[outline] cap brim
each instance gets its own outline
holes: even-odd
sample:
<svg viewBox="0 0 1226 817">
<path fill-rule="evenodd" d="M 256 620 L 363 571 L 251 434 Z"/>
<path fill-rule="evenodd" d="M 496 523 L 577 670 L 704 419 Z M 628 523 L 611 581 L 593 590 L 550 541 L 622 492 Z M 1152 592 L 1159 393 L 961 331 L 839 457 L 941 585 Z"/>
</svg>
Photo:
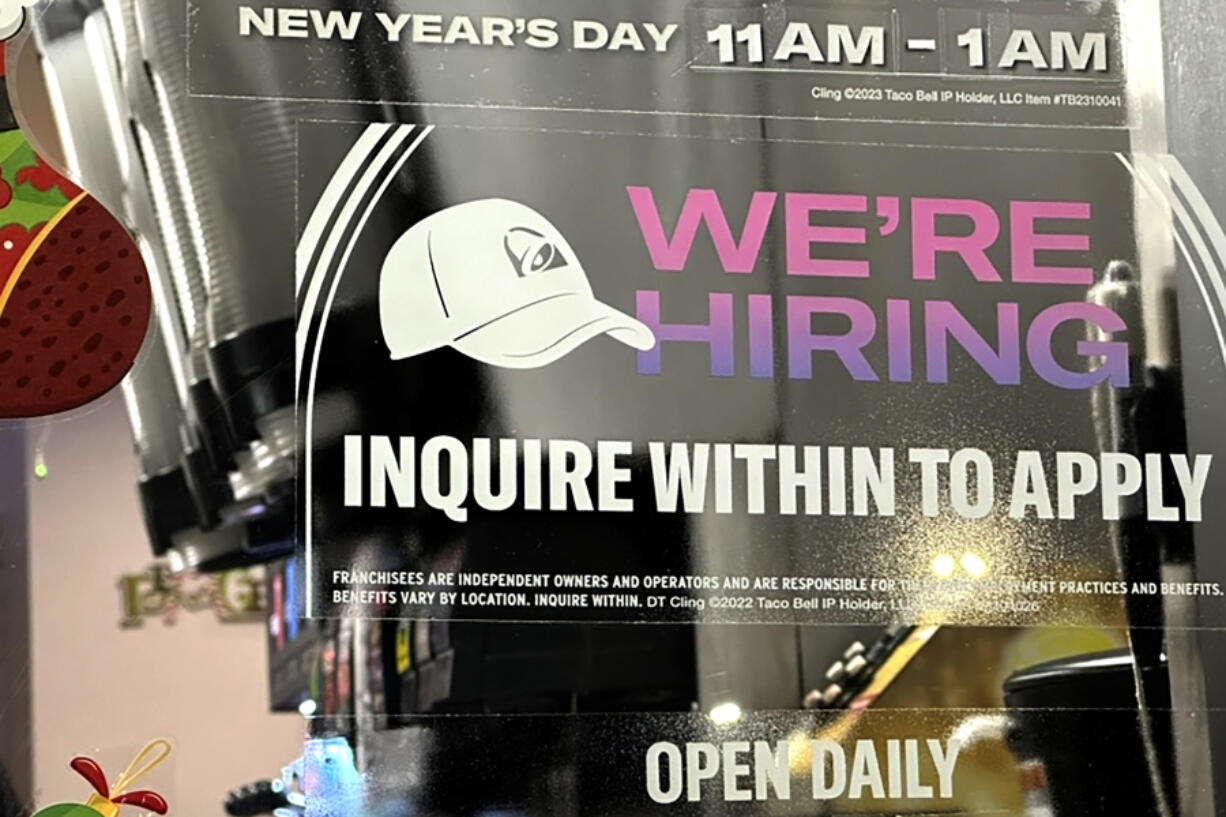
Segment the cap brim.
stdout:
<svg viewBox="0 0 1226 817">
<path fill-rule="evenodd" d="M 603 333 L 641 352 L 653 348 L 657 342 L 650 329 L 643 323 L 596 300 L 589 295 L 576 293 L 549 297 L 515 309 L 453 340 L 451 345 L 465 355 L 486 363 L 509 368 L 536 368 L 555 362 L 589 340 Z"/>
</svg>

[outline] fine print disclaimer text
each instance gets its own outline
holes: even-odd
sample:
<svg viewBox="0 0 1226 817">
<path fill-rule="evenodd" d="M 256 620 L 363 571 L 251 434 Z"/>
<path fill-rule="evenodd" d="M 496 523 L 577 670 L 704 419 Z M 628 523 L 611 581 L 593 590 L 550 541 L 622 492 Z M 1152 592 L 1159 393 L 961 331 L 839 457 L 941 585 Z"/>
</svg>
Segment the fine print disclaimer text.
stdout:
<svg viewBox="0 0 1226 817">
<path fill-rule="evenodd" d="M 663 611 L 717 611 L 716 619 L 803 619 L 819 613 L 848 620 L 860 614 L 899 616 L 927 614 L 943 604 L 962 613 L 1038 613 L 1059 600 L 1091 597 L 1160 596 L 1220 597 L 1224 594 L 1218 582 L 1136 582 L 1042 578 L 993 578 L 983 574 L 987 567 L 981 558 L 967 552 L 959 559 L 944 555 L 934 560 L 930 577 L 902 578 L 802 575 L 774 576 L 657 575 L 351 570 L 330 570 L 331 604 L 405 606 L 417 607 L 423 614 L 446 616 L 458 607 L 470 610 L 528 608 L 548 616 L 549 611 L 594 609 Z"/>
</svg>

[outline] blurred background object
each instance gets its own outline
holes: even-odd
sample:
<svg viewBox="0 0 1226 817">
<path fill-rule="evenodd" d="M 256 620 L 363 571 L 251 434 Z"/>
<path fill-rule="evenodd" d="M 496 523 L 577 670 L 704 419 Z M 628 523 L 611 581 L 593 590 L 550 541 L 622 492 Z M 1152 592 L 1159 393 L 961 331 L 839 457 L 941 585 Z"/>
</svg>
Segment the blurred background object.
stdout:
<svg viewBox="0 0 1226 817">
<path fill-rule="evenodd" d="M 1087 817 L 1126 810 L 1158 817 L 1213 815 L 1207 729 L 1175 714 L 1203 707 L 1202 671 L 1220 676 L 1226 651 L 1191 642 L 1171 625 L 1198 625 L 1193 608 L 1088 596 L 1062 613 L 1098 626 L 941 626 L 906 618 L 881 626 L 537 624 L 414 619 L 389 608 L 365 620 L 303 620 L 304 565 L 293 557 L 296 449 L 294 359 L 297 121 L 325 110 L 280 99 L 276 58 L 257 40 L 217 59 L 266 84 L 268 100 L 208 98 L 189 93 L 183 47 L 188 19 L 174 0 L 56 0 L 12 59 L 19 115 L 45 151 L 127 221 L 150 269 L 159 305 L 156 331 L 118 401 L 48 431 L 0 430 L 0 441 L 19 453 L 0 457 L 0 558 L 13 549 L 1 603 L 15 605 L 9 626 L 19 633 L 29 595 L 30 637 L 2 641 L 13 701 L 32 700 L 33 726 L 0 709 L 31 751 L 2 747 L 19 799 L 63 784 L 63 760 L 80 747 L 136 741 L 152 729 L 175 736 L 191 779 L 180 783 L 177 798 L 219 815 L 224 790 L 262 775 L 271 779 L 232 791 L 223 808 L 235 815 L 286 809 L 326 814 L 626 814 L 626 782 L 640 773 L 642 744 L 666 734 L 701 740 L 768 735 L 803 746 L 820 736 L 842 742 L 933 735 L 966 739 L 960 790 L 950 812 Z M 1149 319 L 1131 365 L 1136 390 L 1087 399 L 1104 450 L 1146 451 L 1190 446 L 1168 430 L 1183 427 L 1186 384 L 1179 352 L 1204 340 L 1184 337 L 1164 286 L 1175 269 L 1169 236 L 1162 234 L 1147 269 L 1107 268 L 1087 297 Z M 112 617 L 119 572 L 145 567 L 150 551 L 168 571 L 215 573 L 265 564 L 266 629 L 219 628 L 204 617 L 124 633 Z M 1158 541 L 1131 510 L 1097 560 L 1064 558 L 1065 576 L 1153 581 L 1190 573 L 1202 557 L 1183 530 Z M 634 527 L 606 526 L 598 535 L 624 544 L 635 569 L 718 572 L 746 535 L 734 524 L 669 520 L 668 534 L 698 544 L 675 561 L 636 551 Z M 415 569 L 472 567 L 478 538 L 498 539 L 493 527 L 466 536 L 440 537 L 403 557 Z M 986 574 L 1008 541 L 916 559 L 938 576 Z M 394 173 L 387 194 L 406 214 L 429 212 L 446 180 L 417 177 Z M 1220 90 L 1220 71 L 1189 63 L 1181 25 L 1169 50 L 1182 95 Z M 421 81 L 409 59 L 364 78 L 354 97 L 389 98 Z M 887 796 L 866 804 L 847 799 L 802 809 L 807 813 L 930 812 L 930 805 Z M 689 164 L 657 161 L 653 175 L 734 179 L 743 169 L 701 165 L 694 153 Z M 397 122 L 418 116 L 390 105 L 327 107 L 330 117 Z M 482 399 L 541 406 L 542 396 L 483 390 L 471 377 L 473 425 L 484 421 Z M 750 175 L 766 189 L 788 177 L 763 140 Z M 766 437 L 785 425 L 787 395 L 751 418 Z M 1213 112 L 1200 105 L 1185 145 L 1221 132 Z M 509 73 L 489 78 L 488 98 L 510 95 L 530 78 Z M 791 553 L 760 553 L 762 572 L 787 572 Z M 719 108 L 719 93 L 693 79 L 692 92 Z M 304 729 L 313 736 L 299 762 L 275 774 L 300 748 Z M 1217 417 L 1216 390 L 1191 403 Z M 797 814 L 797 804 L 766 803 L 760 813 Z M 1213 156 L 1199 156 L 1206 179 L 1221 181 Z M 1069 775 L 1088 754 L 1099 777 Z M 203 26 L 221 10 L 207 5 L 193 9 Z M 583 81 L 619 83 L 613 71 Z M 125 418 L 136 456 L 121 442 Z M 424 161 L 444 161 L 446 145 Z M 1171 115 L 1172 133 L 1188 124 Z"/>
</svg>

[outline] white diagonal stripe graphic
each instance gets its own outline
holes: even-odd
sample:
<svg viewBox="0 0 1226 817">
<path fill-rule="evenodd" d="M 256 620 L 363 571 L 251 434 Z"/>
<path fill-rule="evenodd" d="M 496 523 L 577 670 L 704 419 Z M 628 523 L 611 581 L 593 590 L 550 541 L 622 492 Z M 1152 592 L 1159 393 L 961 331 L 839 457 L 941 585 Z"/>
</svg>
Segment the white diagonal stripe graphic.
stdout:
<svg viewBox="0 0 1226 817">
<path fill-rule="evenodd" d="M 434 128 L 430 126 L 423 129 L 399 158 L 382 172 L 381 181 L 375 193 L 369 200 L 349 238 L 324 304 L 319 330 L 311 354 L 311 362 L 307 386 L 305 412 L 304 469 L 305 488 L 302 526 L 305 552 L 304 560 L 306 596 L 305 606 L 308 613 L 312 610 L 313 588 L 313 564 L 312 543 L 313 523 L 312 480 L 313 458 L 313 417 L 315 389 L 320 353 L 325 336 L 333 302 L 347 264 L 359 237 L 378 203 L 400 170 Z M 342 218 L 334 228 L 333 238 L 342 231 L 348 219 Z M 382 167 L 384 162 L 376 162 L 372 169 Z"/>
</svg>

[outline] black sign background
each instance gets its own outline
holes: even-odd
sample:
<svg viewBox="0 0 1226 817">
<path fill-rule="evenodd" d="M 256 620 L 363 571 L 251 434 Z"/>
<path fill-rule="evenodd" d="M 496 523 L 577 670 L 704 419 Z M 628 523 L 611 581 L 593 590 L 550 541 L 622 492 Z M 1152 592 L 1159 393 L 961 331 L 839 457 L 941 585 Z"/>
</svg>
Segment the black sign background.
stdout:
<svg viewBox="0 0 1226 817">
<path fill-rule="evenodd" d="M 1097 451 L 1090 392 L 1059 389 L 1041 380 L 1025 362 L 1020 386 L 998 386 L 954 344 L 948 385 L 924 383 L 923 342 L 913 338 L 915 383 L 854 382 L 833 355 L 817 353 L 812 380 L 787 380 L 783 300 L 789 293 L 860 298 L 883 320 L 885 299 L 950 300 L 986 337 L 994 337 L 997 302 L 1019 302 L 1023 330 L 1043 307 L 1087 297 L 1082 287 L 1009 284 L 1008 228 L 989 255 L 1006 282 L 977 285 L 957 256 L 943 254 L 936 281 L 912 282 L 907 201 L 916 195 L 976 198 L 1007 214 L 1010 200 L 1091 201 L 1094 208 L 1088 265 L 1101 272 L 1111 260 L 1133 260 L 1131 181 L 1113 155 L 926 149 L 441 127 L 426 137 L 366 226 L 340 282 L 319 357 L 311 473 L 313 614 L 335 615 L 354 608 L 331 604 L 332 570 L 375 569 L 670 575 L 930 578 L 933 557 L 970 551 L 983 556 L 993 577 L 1107 579 L 1115 576 L 1107 523 L 1086 517 L 1073 522 L 1007 519 L 1010 468 L 1017 449 Z M 637 374 L 634 350 L 602 335 L 543 369 L 515 370 L 486 366 L 448 348 L 393 362 L 379 330 L 378 285 L 383 260 L 393 242 L 420 219 L 458 203 L 499 196 L 524 203 L 550 219 L 578 254 L 598 299 L 633 315 L 636 290 L 658 290 L 667 322 L 706 323 L 708 292 L 731 293 L 737 306 L 736 376 L 712 377 L 704 344 L 666 343 L 660 376 Z M 346 435 L 433 436 L 635 441 L 633 513 L 515 511 L 484 513 L 471 502 L 466 525 L 424 508 L 344 508 L 342 438 Z M 734 515 L 661 514 L 654 510 L 645 444 L 652 440 L 892 447 L 898 450 L 898 514 L 894 518 L 750 515 L 739 498 Z M 737 230 L 754 190 L 901 196 L 904 216 L 900 229 L 887 238 L 869 237 L 873 277 L 856 280 L 785 275 L 783 217 L 776 213 L 756 269 L 749 275 L 727 275 L 703 230 L 683 273 L 655 271 L 624 188 L 651 186 L 669 234 L 689 188 L 716 189 Z M 923 517 L 907 447 L 982 448 L 997 462 L 998 513 L 980 521 Z M 300 129 L 301 221 L 364 126 L 305 122 Z M 596 617 L 614 620 L 690 620 L 693 608 L 603 610 L 475 607 L 366 610 L 368 614 L 535 620 Z M 1112 606 L 1047 595 L 1028 611 L 945 608 L 937 615 L 979 622 L 1098 620 Z M 775 380 L 748 377 L 745 302 L 750 293 L 775 298 Z M 813 612 L 707 608 L 703 620 L 811 620 Z M 1070 354 L 1084 328 L 1073 322 L 1056 335 L 1057 355 L 1072 369 L 1086 364 Z M 824 620 L 889 621 L 889 609 L 841 609 L 820 614 Z M 877 372 L 885 372 L 884 322 L 867 354 Z"/>
</svg>

